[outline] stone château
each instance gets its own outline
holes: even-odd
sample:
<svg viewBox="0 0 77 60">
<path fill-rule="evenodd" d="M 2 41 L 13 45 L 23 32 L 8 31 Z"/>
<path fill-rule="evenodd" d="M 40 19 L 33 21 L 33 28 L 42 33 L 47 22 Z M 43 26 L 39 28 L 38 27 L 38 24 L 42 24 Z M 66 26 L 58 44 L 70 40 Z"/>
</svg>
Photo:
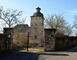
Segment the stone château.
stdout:
<svg viewBox="0 0 77 60">
<path fill-rule="evenodd" d="M 28 25 L 20 24 L 14 27 L 14 32 L 15 34 L 14 34 L 14 38 L 13 41 L 15 41 L 15 44 L 16 44 L 16 40 L 17 40 L 17 44 L 20 44 L 20 43 L 18 43 L 18 39 L 17 39 L 18 37 L 16 36 L 17 35 L 19 34 L 22 37 L 22 36 L 18 33 L 17 32 L 20 32 L 21 33 L 21 32 L 24 32 L 23 36 L 26 38 L 26 40 L 28 39 L 26 37 L 28 36 L 26 34 L 28 34 L 29 33 L 29 43 L 32 44 L 36 46 L 37 45 L 37 46 L 44 46 L 44 40 L 45 40 L 45 32 L 44 32 L 44 17 L 43 14 L 40 12 L 41 8 L 38 7 L 36 8 L 36 12 L 31 16 L 31 26 L 30 27 Z M 27 32 L 25 33 L 25 32 Z M 25 35 L 24 35 L 25 34 Z M 20 40 L 20 39 L 19 39 Z"/>
</svg>

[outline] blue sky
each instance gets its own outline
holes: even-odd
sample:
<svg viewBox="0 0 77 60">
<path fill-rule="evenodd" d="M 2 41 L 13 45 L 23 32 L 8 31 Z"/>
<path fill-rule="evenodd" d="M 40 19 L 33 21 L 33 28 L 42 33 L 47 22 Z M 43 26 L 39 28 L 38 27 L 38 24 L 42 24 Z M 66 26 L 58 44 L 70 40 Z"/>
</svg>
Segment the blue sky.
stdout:
<svg viewBox="0 0 77 60">
<path fill-rule="evenodd" d="M 36 10 L 36 6 L 37 8 L 39 6 L 41 9 L 41 11 L 44 15 L 45 18 L 47 15 L 56 14 L 63 14 L 64 17 L 67 22 L 72 25 L 74 18 L 73 19 L 74 15 L 77 15 L 77 0 L 0 0 L 0 6 L 3 6 L 5 10 L 6 9 L 8 8 L 12 9 L 16 9 L 24 11 L 23 12 L 23 17 L 26 17 L 26 23 L 30 25 L 30 15 L 31 17 Z"/>
</svg>

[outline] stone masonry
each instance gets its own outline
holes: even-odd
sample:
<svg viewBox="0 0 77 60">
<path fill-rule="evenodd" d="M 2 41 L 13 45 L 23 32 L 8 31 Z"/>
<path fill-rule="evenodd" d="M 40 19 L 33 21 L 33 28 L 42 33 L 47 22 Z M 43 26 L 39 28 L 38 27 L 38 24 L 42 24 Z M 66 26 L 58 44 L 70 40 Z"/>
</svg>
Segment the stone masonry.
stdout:
<svg viewBox="0 0 77 60">
<path fill-rule="evenodd" d="M 13 44 L 13 37 L 14 29 L 12 28 L 4 28 L 4 33 L 6 36 L 6 40 L 5 41 L 7 49 L 8 50 L 12 50 Z"/>
<path fill-rule="evenodd" d="M 45 43 L 44 50 L 47 51 L 54 51 L 55 49 L 55 35 L 56 29 L 45 29 Z"/>
<path fill-rule="evenodd" d="M 42 13 L 40 12 L 41 8 L 37 7 L 39 8 L 35 8 L 38 10 L 32 15 L 34 16 L 31 16 L 31 22 L 30 35 L 30 40 L 34 42 L 35 46 L 43 46 L 45 44 L 43 44 L 45 39 L 44 34 L 45 36 L 44 29 L 44 17 Z"/>
<path fill-rule="evenodd" d="M 14 46 L 12 47 L 22 47 L 22 46 L 26 47 L 27 43 L 27 36 L 29 28 L 30 27 L 26 24 L 19 24 L 14 27 L 13 40 L 13 44 Z"/>
</svg>

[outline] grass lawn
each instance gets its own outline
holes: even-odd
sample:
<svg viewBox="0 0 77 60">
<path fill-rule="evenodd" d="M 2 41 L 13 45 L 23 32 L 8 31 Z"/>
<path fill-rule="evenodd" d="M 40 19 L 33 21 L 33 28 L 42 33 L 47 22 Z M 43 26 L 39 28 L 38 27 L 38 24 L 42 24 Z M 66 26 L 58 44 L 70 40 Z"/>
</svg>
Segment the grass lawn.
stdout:
<svg viewBox="0 0 77 60">
<path fill-rule="evenodd" d="M 17 47 L 15 48 L 11 51 L 8 52 L 19 52 L 17 51 L 22 52 L 27 52 L 27 49 L 25 48 L 27 47 Z M 29 51 L 28 52 L 36 52 L 39 53 L 40 52 L 44 52 L 44 48 L 30 48 L 28 49 Z"/>
<path fill-rule="evenodd" d="M 39 53 L 40 52 L 44 52 L 44 48 L 29 48 L 29 51 L 28 52 L 35 52 Z M 20 52 L 27 52 L 27 50 L 27 49 L 23 50 L 20 50 Z"/>
</svg>

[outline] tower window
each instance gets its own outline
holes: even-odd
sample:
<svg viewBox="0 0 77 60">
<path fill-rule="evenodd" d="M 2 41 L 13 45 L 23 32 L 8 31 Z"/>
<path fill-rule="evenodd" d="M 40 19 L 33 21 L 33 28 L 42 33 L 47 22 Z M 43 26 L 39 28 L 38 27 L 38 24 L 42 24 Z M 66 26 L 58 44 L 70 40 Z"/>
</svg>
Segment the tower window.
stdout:
<svg viewBox="0 0 77 60">
<path fill-rule="evenodd" d="M 36 26 L 38 25 L 36 24 L 35 24 Z"/>
<path fill-rule="evenodd" d="M 37 21 L 37 16 L 36 19 Z"/>
<path fill-rule="evenodd" d="M 37 36 L 35 36 L 35 39 L 37 39 Z"/>
<path fill-rule="evenodd" d="M 35 32 L 36 31 L 39 29 L 35 28 Z"/>
<path fill-rule="evenodd" d="M 42 25 L 44 25 L 43 22 Z"/>
</svg>

